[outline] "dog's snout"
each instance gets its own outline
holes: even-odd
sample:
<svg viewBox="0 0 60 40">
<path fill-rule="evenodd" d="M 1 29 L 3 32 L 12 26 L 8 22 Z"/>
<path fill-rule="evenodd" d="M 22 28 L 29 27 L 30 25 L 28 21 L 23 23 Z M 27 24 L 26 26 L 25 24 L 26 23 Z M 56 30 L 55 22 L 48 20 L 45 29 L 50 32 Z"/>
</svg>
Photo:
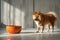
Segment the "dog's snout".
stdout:
<svg viewBox="0 0 60 40">
<path fill-rule="evenodd" d="M 36 21 L 40 20 L 37 18 L 39 17 L 38 15 L 35 19 Z"/>
</svg>

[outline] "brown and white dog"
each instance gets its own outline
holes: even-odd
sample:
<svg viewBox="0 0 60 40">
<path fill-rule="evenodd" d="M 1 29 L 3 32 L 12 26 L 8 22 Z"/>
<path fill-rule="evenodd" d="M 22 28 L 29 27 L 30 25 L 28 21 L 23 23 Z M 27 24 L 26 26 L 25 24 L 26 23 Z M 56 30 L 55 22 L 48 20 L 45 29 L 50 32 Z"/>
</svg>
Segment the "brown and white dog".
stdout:
<svg viewBox="0 0 60 40">
<path fill-rule="evenodd" d="M 36 12 L 36 11 L 33 13 L 33 19 L 37 26 L 37 32 L 39 32 L 40 29 L 40 26 L 42 26 L 42 33 L 44 29 L 44 25 L 48 24 L 48 27 L 50 29 L 50 26 L 52 26 L 52 33 L 54 31 L 54 26 L 57 20 L 57 16 L 56 15 L 54 15 L 55 13 L 54 12 L 49 12 L 47 14 L 41 13 L 41 12 Z M 54 14 L 53 14 L 54 13 Z M 49 31 L 49 30 L 48 30 Z"/>
</svg>

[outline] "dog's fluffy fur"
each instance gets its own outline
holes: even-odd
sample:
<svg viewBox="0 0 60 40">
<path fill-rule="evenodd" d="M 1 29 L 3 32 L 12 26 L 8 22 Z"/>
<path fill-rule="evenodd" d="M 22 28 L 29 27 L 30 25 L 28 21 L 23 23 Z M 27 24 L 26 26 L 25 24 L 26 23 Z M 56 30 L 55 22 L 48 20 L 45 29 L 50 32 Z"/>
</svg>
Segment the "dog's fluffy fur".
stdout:
<svg viewBox="0 0 60 40">
<path fill-rule="evenodd" d="M 44 25 L 48 24 L 48 25 L 49 30 L 51 25 L 52 27 L 52 33 L 54 30 L 54 26 L 57 19 L 57 16 L 53 14 L 56 14 L 53 12 L 49 12 L 46 14 L 40 12 L 36 12 L 36 10 L 33 14 L 33 19 L 37 25 L 37 31 L 38 33 L 40 29 L 40 25 L 42 25 L 42 33 L 44 29 Z"/>
</svg>

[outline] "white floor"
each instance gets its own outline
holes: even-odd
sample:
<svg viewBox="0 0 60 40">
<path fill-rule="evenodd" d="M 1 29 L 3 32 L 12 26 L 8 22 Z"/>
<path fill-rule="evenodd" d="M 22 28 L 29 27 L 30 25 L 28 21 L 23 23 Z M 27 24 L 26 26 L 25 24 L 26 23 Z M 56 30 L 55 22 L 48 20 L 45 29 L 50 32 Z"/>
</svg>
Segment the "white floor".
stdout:
<svg viewBox="0 0 60 40">
<path fill-rule="evenodd" d="M 50 29 L 50 33 L 49 31 L 48 33 L 46 29 L 43 33 L 39 32 L 41 33 L 35 33 L 36 31 L 36 29 L 31 29 L 33 28 L 29 29 L 22 30 L 20 34 L 9 34 L 4 31 L 2 30 L 3 31 L 0 30 L 1 35 L 0 33 L 0 40 L 60 40 L 60 29 L 55 29 L 54 33 L 53 31 L 52 33 Z M 4 32 L 2 33 L 1 34 L 2 31 Z"/>
</svg>

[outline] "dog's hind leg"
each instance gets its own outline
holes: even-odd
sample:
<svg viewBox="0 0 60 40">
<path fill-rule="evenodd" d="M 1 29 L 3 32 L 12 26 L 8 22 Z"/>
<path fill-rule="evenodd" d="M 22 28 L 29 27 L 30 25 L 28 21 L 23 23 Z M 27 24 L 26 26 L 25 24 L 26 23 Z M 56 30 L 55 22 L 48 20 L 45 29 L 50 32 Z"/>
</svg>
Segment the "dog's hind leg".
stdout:
<svg viewBox="0 0 60 40">
<path fill-rule="evenodd" d="M 52 32 L 54 32 L 54 23 L 50 24 L 52 25 Z"/>
<path fill-rule="evenodd" d="M 48 26 L 48 33 L 50 29 L 50 23 Z"/>
<path fill-rule="evenodd" d="M 54 32 L 54 25 L 52 25 L 52 32 Z"/>
<path fill-rule="evenodd" d="M 44 30 L 44 25 L 42 25 L 42 34 Z"/>
</svg>

